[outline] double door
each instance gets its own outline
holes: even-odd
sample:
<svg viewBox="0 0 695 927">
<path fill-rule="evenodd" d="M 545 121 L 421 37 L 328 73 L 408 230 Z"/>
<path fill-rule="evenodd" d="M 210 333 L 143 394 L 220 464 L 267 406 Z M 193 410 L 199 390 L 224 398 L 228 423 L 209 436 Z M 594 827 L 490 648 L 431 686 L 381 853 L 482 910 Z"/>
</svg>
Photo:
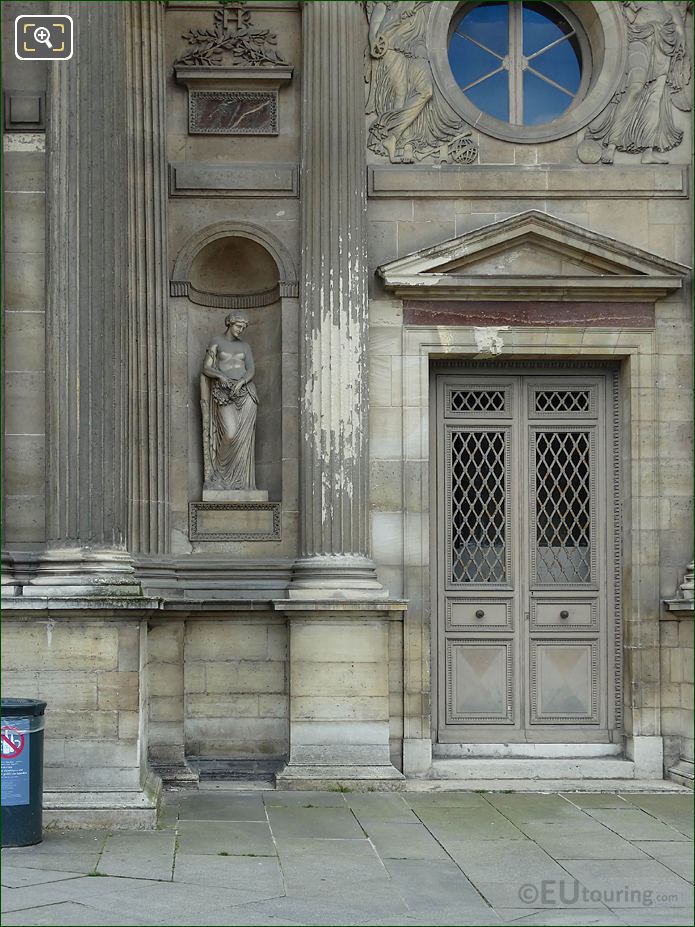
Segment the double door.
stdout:
<svg viewBox="0 0 695 927">
<path fill-rule="evenodd" d="M 619 724 L 620 684 L 620 645 L 617 585 L 619 578 L 619 518 L 613 378 L 611 373 L 574 374 L 557 372 L 519 375 L 443 374 L 436 376 L 437 523 L 435 532 L 437 733 L 439 742 L 609 742 Z"/>
</svg>

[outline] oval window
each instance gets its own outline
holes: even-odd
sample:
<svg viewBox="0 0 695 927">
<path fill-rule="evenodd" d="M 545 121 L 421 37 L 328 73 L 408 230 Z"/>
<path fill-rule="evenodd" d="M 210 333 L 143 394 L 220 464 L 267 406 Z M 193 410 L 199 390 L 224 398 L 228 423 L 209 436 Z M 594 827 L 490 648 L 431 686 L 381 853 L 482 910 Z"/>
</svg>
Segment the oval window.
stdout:
<svg viewBox="0 0 695 927">
<path fill-rule="evenodd" d="M 449 64 L 458 86 L 472 104 L 490 117 L 514 126 L 537 126 L 552 122 L 562 116 L 580 95 L 583 75 L 582 48 L 575 26 L 551 4 L 535 2 L 504 2 L 489 0 L 474 6 L 467 6 L 453 24 L 448 47 Z"/>
</svg>

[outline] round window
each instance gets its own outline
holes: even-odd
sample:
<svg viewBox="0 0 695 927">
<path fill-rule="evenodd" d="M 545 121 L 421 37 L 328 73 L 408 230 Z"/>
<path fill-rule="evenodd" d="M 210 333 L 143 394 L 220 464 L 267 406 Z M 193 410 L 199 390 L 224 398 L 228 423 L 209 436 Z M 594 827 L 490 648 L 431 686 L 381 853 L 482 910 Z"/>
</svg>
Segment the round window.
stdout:
<svg viewBox="0 0 695 927">
<path fill-rule="evenodd" d="M 536 2 L 504 2 L 489 0 L 476 5 L 464 7 L 462 13 L 453 21 L 449 39 L 448 58 L 451 71 L 458 86 L 473 106 L 488 116 L 512 126 L 541 126 L 558 119 L 582 96 L 586 64 L 577 28 L 551 4 Z"/>
</svg>

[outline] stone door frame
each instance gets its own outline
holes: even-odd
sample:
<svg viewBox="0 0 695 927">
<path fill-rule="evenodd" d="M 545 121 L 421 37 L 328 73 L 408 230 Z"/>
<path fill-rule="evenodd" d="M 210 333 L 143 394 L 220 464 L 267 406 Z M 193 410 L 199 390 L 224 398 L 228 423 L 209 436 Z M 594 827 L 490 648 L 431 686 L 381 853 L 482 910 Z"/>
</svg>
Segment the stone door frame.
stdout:
<svg viewBox="0 0 695 927">
<path fill-rule="evenodd" d="M 453 361 L 495 360 L 495 356 L 480 350 L 482 344 L 496 337 L 500 342 L 498 360 L 551 361 L 582 361 L 611 360 L 619 364 L 619 390 L 622 419 L 621 440 L 622 475 L 623 611 L 624 697 L 626 749 L 639 768 L 656 768 L 656 754 L 661 755 L 660 719 L 657 699 L 643 699 L 654 704 L 631 703 L 632 682 L 640 682 L 639 692 L 659 687 L 658 631 L 659 627 L 657 461 L 655 457 L 654 424 L 657 420 L 655 368 L 656 341 L 654 330 L 641 329 L 504 327 L 499 329 L 456 326 L 404 326 L 402 335 L 404 464 L 419 480 L 419 492 L 405 494 L 404 523 L 405 596 L 409 603 L 404 625 L 404 773 L 421 776 L 431 764 L 432 738 L 432 661 L 431 492 L 431 455 L 430 360 L 449 358 Z"/>
</svg>

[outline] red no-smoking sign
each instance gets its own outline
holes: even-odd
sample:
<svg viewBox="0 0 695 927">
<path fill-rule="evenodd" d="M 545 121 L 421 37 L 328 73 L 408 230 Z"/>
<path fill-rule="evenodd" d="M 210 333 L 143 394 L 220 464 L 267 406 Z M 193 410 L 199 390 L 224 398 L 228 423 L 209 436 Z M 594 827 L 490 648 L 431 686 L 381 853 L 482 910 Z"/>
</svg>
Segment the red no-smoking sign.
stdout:
<svg viewBox="0 0 695 927">
<path fill-rule="evenodd" d="M 3 759 L 12 759 L 18 757 L 23 751 L 25 744 L 25 738 L 24 733 L 10 726 L 4 726 L 0 731 L 0 757 Z"/>
</svg>

